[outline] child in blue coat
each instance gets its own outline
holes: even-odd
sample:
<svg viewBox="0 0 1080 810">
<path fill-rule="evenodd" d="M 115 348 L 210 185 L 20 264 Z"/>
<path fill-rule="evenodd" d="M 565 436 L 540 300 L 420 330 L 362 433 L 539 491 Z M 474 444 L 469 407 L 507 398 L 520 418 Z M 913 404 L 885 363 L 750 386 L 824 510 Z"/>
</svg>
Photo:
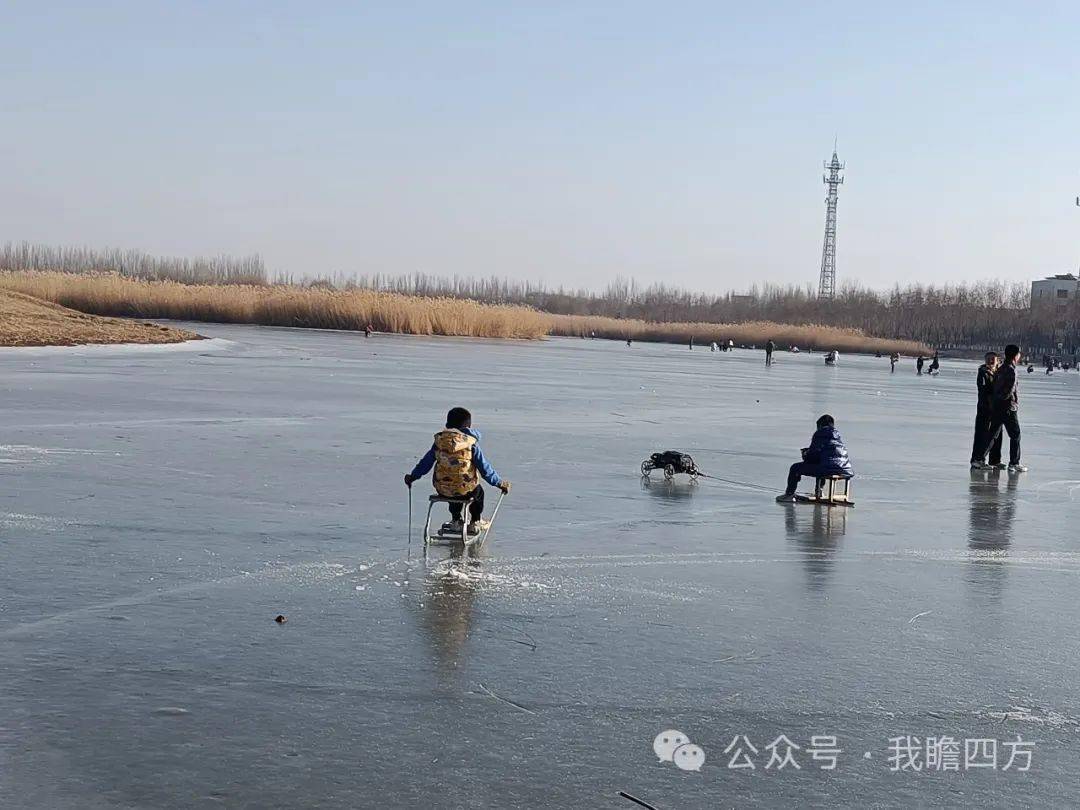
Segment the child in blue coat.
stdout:
<svg viewBox="0 0 1080 810">
<path fill-rule="evenodd" d="M 488 461 L 479 446 L 480 434 L 471 428 L 471 414 L 466 408 L 456 407 L 448 411 L 445 430 L 436 433 L 431 447 L 404 480 L 408 487 L 424 476 L 434 467 L 433 484 L 439 496 L 471 499 L 468 533 L 474 535 L 479 533 L 484 504 L 484 491 L 479 482 L 481 477 L 491 485 L 499 488 L 505 493 L 510 491 L 510 483 L 501 478 Z M 449 503 L 452 522 L 443 528 L 453 532 L 462 531 L 462 503 Z"/>
</svg>

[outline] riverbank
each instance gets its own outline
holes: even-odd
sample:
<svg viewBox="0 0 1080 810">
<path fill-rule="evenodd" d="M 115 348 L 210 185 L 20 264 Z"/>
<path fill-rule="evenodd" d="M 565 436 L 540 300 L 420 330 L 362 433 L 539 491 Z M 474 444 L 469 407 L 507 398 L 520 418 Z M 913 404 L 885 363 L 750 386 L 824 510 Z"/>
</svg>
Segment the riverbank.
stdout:
<svg viewBox="0 0 1080 810">
<path fill-rule="evenodd" d="M 846 352 L 919 354 L 929 350 L 918 342 L 884 339 L 864 334 L 861 330 L 814 325 L 793 325 L 759 321 L 733 324 L 691 323 L 663 323 L 595 316 L 557 315 L 518 305 L 496 305 L 455 298 L 432 298 L 365 289 L 339 289 L 282 284 L 268 285 L 223 284 L 203 285 L 137 280 L 113 274 L 82 275 L 54 272 L 0 272 L 0 289 L 12 290 L 92 315 L 363 331 L 368 326 L 376 331 L 406 334 L 519 339 L 537 339 L 550 335 L 658 342 L 707 344 L 731 340 L 742 346 L 762 346 L 771 338 L 782 348 L 795 347 Z"/>
<path fill-rule="evenodd" d="M 176 343 L 199 338 L 195 333 L 169 327 L 78 312 L 55 303 L 41 300 L 18 292 L 0 289 L 0 346 L 9 347 L 38 346 L 68 346 L 92 344 L 157 344 Z"/>
</svg>

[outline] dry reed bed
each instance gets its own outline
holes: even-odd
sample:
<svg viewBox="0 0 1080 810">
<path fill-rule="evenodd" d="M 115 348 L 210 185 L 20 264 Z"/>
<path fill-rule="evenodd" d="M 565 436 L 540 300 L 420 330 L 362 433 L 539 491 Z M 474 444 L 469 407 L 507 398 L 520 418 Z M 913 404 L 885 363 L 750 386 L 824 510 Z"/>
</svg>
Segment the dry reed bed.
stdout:
<svg viewBox="0 0 1080 810">
<path fill-rule="evenodd" d="M 861 330 L 817 325 L 797 325 L 758 321 L 729 324 L 699 323 L 661 323 L 596 316 L 578 316 L 556 315 L 551 317 L 554 322 L 549 334 L 568 336 L 587 336 L 593 333 L 599 338 L 656 342 L 688 343 L 691 336 L 698 345 L 733 340 L 736 345 L 761 347 L 771 338 L 781 349 L 793 346 L 853 353 L 896 352 L 906 355 L 915 355 L 928 352 L 926 345 L 913 341 L 885 339 L 866 335 Z"/>
<path fill-rule="evenodd" d="M 765 322 L 730 324 L 686 323 L 658 323 L 593 316 L 554 315 L 515 305 L 490 305 L 462 299 L 430 298 L 363 289 L 339 290 L 282 285 L 192 285 L 166 281 L 143 281 L 115 275 L 77 275 L 55 272 L 0 273 L 0 286 L 90 314 L 125 317 L 353 330 L 362 330 L 368 324 L 377 331 L 410 334 L 535 339 L 548 335 L 581 336 L 595 333 L 597 337 L 621 340 L 685 343 L 692 337 L 700 344 L 730 339 L 741 345 L 761 345 L 771 337 L 782 347 L 792 345 L 850 352 L 898 351 L 909 355 L 927 350 L 919 343 L 872 338 L 857 330 L 820 326 L 798 326 Z"/>
<path fill-rule="evenodd" d="M 164 281 L 142 281 L 114 275 L 74 275 L 62 273 L 21 272 L 0 274 L 0 286 L 87 313 L 127 317 L 354 330 L 362 330 L 369 324 L 377 331 L 427 335 L 466 336 L 501 338 L 539 338 L 548 333 L 548 316 L 525 307 L 487 305 L 465 300 L 416 298 L 399 294 L 360 290 L 339 291 L 283 285 L 190 285 Z"/>
</svg>

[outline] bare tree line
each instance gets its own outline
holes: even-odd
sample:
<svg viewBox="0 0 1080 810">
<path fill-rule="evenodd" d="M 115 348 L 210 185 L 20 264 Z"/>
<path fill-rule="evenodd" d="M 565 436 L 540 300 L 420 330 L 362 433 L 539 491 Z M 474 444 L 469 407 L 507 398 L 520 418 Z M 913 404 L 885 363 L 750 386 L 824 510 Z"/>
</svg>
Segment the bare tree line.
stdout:
<svg viewBox="0 0 1080 810">
<path fill-rule="evenodd" d="M 819 299 L 813 286 L 754 285 L 744 293 L 713 294 L 694 292 L 664 284 L 640 285 L 631 279 L 618 279 L 600 292 L 583 289 L 551 288 L 542 283 L 511 280 L 503 277 L 439 276 L 427 274 L 353 276 L 339 274 L 312 280 L 269 275 L 260 256 L 204 258 L 159 258 L 134 250 L 50 246 L 25 243 L 8 243 L 0 249 L 0 271 L 55 271 L 78 274 L 111 273 L 144 280 L 166 280 L 189 284 L 281 284 L 330 289 L 367 289 L 426 297 L 470 300 L 482 303 L 524 305 L 552 314 L 602 317 L 660 323 L 705 323 L 728 324 L 764 321 L 791 324 L 808 324 L 859 329 L 869 335 L 918 342 L 944 349 L 996 349 L 1009 342 L 1017 342 L 1029 351 L 1074 353 L 1080 346 L 1080 302 L 1076 301 L 1049 321 L 1031 310 L 1029 283 L 992 281 L 941 285 L 913 283 L 878 292 L 852 283 L 843 284 L 833 300 Z"/>
<path fill-rule="evenodd" d="M 262 260 L 258 255 L 243 257 L 192 258 L 156 257 L 138 250 L 110 249 L 95 249 L 84 247 L 58 247 L 24 242 L 14 243 L 8 242 L 0 250 L 0 271 L 56 271 L 77 274 L 112 273 L 144 280 L 170 280 L 188 284 L 268 284 L 268 276 Z"/>
<path fill-rule="evenodd" d="M 702 294 L 659 283 L 643 287 L 628 279 L 617 279 L 600 294 L 586 290 L 549 289 L 542 284 L 510 281 L 504 278 L 441 277 L 422 274 L 401 276 L 360 276 L 346 282 L 354 286 L 424 296 L 465 298 L 494 303 L 524 304 L 556 314 L 591 315 L 658 322 L 738 323 L 760 321 L 856 328 L 880 337 L 916 341 L 944 349 L 975 349 L 998 348 L 1009 342 L 1019 342 L 1030 350 L 1055 351 L 1059 343 L 1070 354 L 1080 345 L 1080 307 L 1073 305 L 1065 315 L 1065 323 L 1048 323 L 1030 311 L 1030 284 L 1023 282 L 986 281 L 941 285 L 914 283 L 879 292 L 851 283 L 843 285 L 833 300 L 821 300 L 812 286 L 753 285 L 746 293 Z"/>
</svg>

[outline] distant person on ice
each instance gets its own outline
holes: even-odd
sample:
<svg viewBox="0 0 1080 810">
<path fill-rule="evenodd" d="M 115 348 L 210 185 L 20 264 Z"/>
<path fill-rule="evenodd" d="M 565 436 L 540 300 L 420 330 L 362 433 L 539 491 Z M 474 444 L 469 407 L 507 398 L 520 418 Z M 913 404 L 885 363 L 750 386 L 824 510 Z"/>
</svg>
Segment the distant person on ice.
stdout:
<svg viewBox="0 0 1080 810">
<path fill-rule="evenodd" d="M 917 372 L 918 375 L 922 375 L 925 361 L 923 356 L 919 355 L 916 362 Z"/>
<path fill-rule="evenodd" d="M 766 356 L 765 363 L 766 366 L 771 366 L 772 362 L 772 356 L 776 346 L 773 340 L 770 338 L 765 345 L 765 352 Z"/>
<path fill-rule="evenodd" d="M 776 498 L 777 502 L 793 502 L 801 476 L 813 477 L 841 475 L 849 479 L 855 475 L 844 443 L 831 415 L 825 414 L 816 421 L 817 431 L 813 434 L 809 447 L 802 450 L 803 461 L 790 465 L 786 491 Z"/>
<path fill-rule="evenodd" d="M 990 442 L 1003 427 L 1010 437 L 1010 458 L 1008 472 L 1026 472 L 1028 468 L 1021 464 L 1021 454 L 1020 443 L 1021 433 L 1018 418 L 1018 380 L 1015 368 L 1020 361 L 1021 351 L 1017 345 L 1011 344 L 1005 348 L 1004 363 L 995 373 L 992 385 L 992 416 L 989 432 L 985 437 L 978 457 L 985 455 L 989 448 Z"/>
<path fill-rule="evenodd" d="M 935 375 L 939 373 L 940 366 L 938 353 L 935 350 L 935 354 L 933 358 L 929 368 L 929 372 L 931 375 Z"/>
<path fill-rule="evenodd" d="M 973 470 L 984 470 L 994 468 L 1002 469 L 1001 458 L 1003 435 L 1000 427 L 994 437 L 988 442 L 987 437 L 991 428 L 993 413 L 993 383 L 999 359 L 995 352 L 987 352 L 984 358 L 985 362 L 979 367 L 976 380 L 978 396 L 973 447 L 970 465 Z M 987 448 L 989 448 L 989 464 L 985 463 Z"/>
<path fill-rule="evenodd" d="M 412 483 L 423 477 L 434 467 L 433 483 L 437 493 L 444 497 L 472 498 L 468 534 L 475 535 L 480 532 L 484 501 L 484 491 L 479 482 L 480 477 L 504 493 L 509 493 L 511 483 L 502 479 L 487 460 L 479 446 L 480 433 L 471 429 L 471 413 L 463 407 L 454 407 L 447 414 L 446 429 L 435 434 L 433 445 L 404 479 L 406 485 L 411 488 Z M 452 521 L 443 528 L 447 531 L 454 533 L 462 531 L 462 504 L 448 504 Z"/>
<path fill-rule="evenodd" d="M 898 353 L 894 352 L 890 355 L 890 369 L 891 373 L 895 373 L 895 368 L 897 363 L 900 358 Z"/>
</svg>

